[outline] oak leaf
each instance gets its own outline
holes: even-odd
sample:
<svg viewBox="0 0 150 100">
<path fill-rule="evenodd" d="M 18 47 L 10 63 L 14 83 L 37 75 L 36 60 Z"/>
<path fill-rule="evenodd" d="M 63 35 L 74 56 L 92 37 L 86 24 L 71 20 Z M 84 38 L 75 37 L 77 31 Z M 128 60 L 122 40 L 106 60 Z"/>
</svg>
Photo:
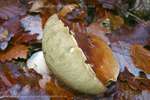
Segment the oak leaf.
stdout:
<svg viewBox="0 0 150 100">
<path fill-rule="evenodd" d="M 56 99 L 60 98 L 66 100 L 66 99 L 69 100 L 73 97 L 73 93 L 72 93 L 68 90 L 67 90 L 57 83 L 56 82 L 56 78 L 52 78 L 51 80 L 47 81 L 46 85 L 42 86 L 39 84 L 39 82 L 42 78 L 42 76 L 35 71 L 31 69 L 23 68 L 17 65 L 18 64 L 10 63 L 0 63 L 0 73 L 1 71 L 0 78 L 0 95 L 15 96 L 17 96 L 18 99 L 25 98 L 22 96 L 27 96 L 29 100 L 30 99 L 31 99 L 30 95 L 33 98 L 38 98 L 42 95 L 44 95 L 44 97 L 40 97 L 41 98 L 49 97 L 50 96 L 54 96 L 55 98 L 52 97 L 52 99 Z M 45 87 L 44 90 L 42 87 Z M 38 100 L 36 99 L 35 99 L 33 100 Z M 37 95 L 38 97 L 36 97 Z"/>
<path fill-rule="evenodd" d="M 30 35 L 26 33 L 19 33 L 17 34 L 16 34 L 10 43 L 8 48 L 4 51 L 0 51 L 0 60 L 1 62 L 10 61 L 14 59 L 23 58 L 23 59 L 27 58 L 28 52 L 29 52 L 28 47 L 28 45 L 26 45 L 34 40 L 36 40 L 36 35 Z"/>
<path fill-rule="evenodd" d="M 14 45 L 10 47 L 4 51 L 1 51 L 0 54 L 0 60 L 1 62 L 10 61 L 13 59 L 24 58 L 24 60 L 27 56 L 28 52 L 28 47 L 24 45 L 20 44 L 16 45 Z"/>
<path fill-rule="evenodd" d="M 26 95 L 27 96 L 32 96 L 34 97 L 36 95 L 45 95 L 47 94 L 43 92 L 45 91 L 41 89 L 39 85 L 39 81 L 42 77 L 33 70 L 31 70 L 24 68 L 24 69 L 17 65 L 18 64 L 10 63 L 0 63 L 0 73 L 1 71 L 0 80 L 1 78 L 0 83 L 1 81 L 0 87 L 3 87 L 0 90 L 0 94 L 2 95 L 6 95 L 10 97 L 11 99 L 11 96 L 17 96 L 15 97 L 19 99 Z"/>
</svg>

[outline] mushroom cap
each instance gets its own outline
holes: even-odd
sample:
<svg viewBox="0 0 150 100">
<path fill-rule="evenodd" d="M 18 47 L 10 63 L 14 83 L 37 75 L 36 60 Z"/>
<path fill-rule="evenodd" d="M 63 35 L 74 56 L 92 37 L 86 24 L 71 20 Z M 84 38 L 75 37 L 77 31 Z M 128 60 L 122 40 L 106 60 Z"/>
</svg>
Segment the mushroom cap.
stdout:
<svg viewBox="0 0 150 100">
<path fill-rule="evenodd" d="M 66 85 L 80 92 L 91 94 L 97 94 L 105 91 L 106 89 L 105 85 L 98 79 L 95 73 L 91 67 L 93 67 L 89 64 L 85 63 L 85 62 L 87 59 L 82 50 L 78 45 L 77 42 L 74 37 L 73 34 L 70 33 L 69 28 L 64 26 L 64 23 L 60 20 L 56 14 L 55 14 L 49 18 L 45 26 L 44 31 L 44 36 L 42 42 L 42 47 L 44 54 L 46 62 L 47 63 L 50 70 L 57 76 L 59 80 L 63 81 Z M 116 72 L 115 77 L 118 75 L 119 71 L 117 68 Z"/>
</svg>

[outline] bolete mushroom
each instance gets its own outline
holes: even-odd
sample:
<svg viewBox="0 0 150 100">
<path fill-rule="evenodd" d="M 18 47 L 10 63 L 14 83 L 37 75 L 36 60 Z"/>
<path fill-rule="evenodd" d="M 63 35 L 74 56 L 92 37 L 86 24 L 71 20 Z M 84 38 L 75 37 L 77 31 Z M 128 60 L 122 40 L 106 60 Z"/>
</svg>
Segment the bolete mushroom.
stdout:
<svg viewBox="0 0 150 100">
<path fill-rule="evenodd" d="M 86 36 L 82 39 L 86 41 L 83 41 L 75 38 L 75 34 L 72 34 L 69 30 L 69 28 L 64 26 L 64 23 L 58 18 L 57 14 L 53 14 L 48 20 L 45 26 L 44 31 L 44 36 L 42 42 L 42 47 L 44 54 L 46 62 L 47 63 L 49 68 L 58 78 L 60 80 L 66 84 L 68 86 L 73 89 L 83 93 L 93 94 L 97 94 L 103 92 L 107 89 L 106 86 L 109 82 L 110 81 L 116 81 L 119 71 L 119 66 L 115 59 L 111 50 L 107 44 L 104 41 L 97 37 L 93 35 L 88 35 L 88 37 L 94 47 L 92 48 L 88 47 L 89 44 Z M 81 41 L 85 43 L 85 42 L 88 43 L 84 46 L 88 49 L 87 52 L 82 45 L 82 43 L 80 44 Z M 88 60 L 92 63 L 86 63 L 87 59 Z"/>
</svg>

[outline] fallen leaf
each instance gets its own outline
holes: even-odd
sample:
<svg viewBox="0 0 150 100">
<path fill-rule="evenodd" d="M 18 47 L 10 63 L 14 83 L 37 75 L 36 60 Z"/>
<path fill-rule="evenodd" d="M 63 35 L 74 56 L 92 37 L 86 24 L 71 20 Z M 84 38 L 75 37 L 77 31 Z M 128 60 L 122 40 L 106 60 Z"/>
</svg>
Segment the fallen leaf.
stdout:
<svg viewBox="0 0 150 100">
<path fill-rule="evenodd" d="M 9 33 L 14 34 L 20 32 L 22 30 L 23 30 L 20 23 L 20 17 L 17 16 L 17 17 L 10 18 L 10 19 L 4 22 L 2 26 L 6 28 L 7 30 L 8 28 Z"/>
<path fill-rule="evenodd" d="M 3 23 L 2 24 L 1 28 L 0 29 L 1 38 L 0 39 L 0 46 L 1 50 L 5 50 L 7 48 L 8 44 L 8 43 L 14 35 L 14 34 L 19 32 L 23 30 L 21 27 L 20 22 L 20 18 L 18 17 L 13 17 L 15 18 L 11 18 Z"/>
<path fill-rule="evenodd" d="M 51 95 L 52 95 L 52 99 L 56 100 L 54 99 L 68 100 L 72 99 L 74 95 L 72 94 L 74 93 L 72 93 L 67 90 L 63 88 L 58 85 L 57 84 L 57 83 L 53 81 L 49 81 L 46 85 L 46 87 L 45 87 L 48 94 Z"/>
<path fill-rule="evenodd" d="M 131 88 L 135 90 L 141 90 L 139 91 L 146 90 L 150 91 L 150 79 L 144 78 L 140 77 L 142 78 L 138 77 L 136 77 L 132 74 L 126 69 L 125 70 L 125 71 L 121 73 L 120 74 L 119 80 L 120 78 L 120 80 L 125 82 L 126 81 L 130 87 Z"/>
<path fill-rule="evenodd" d="M 45 23 L 49 17 L 50 16 L 53 14 L 58 12 L 62 7 L 62 2 L 58 0 L 51 1 L 47 0 L 41 0 L 43 1 L 39 0 L 35 0 L 37 1 L 32 1 L 30 2 L 32 5 L 29 11 L 31 13 L 39 13 L 41 15 L 42 21 L 42 25 L 43 27 Z"/>
<path fill-rule="evenodd" d="M 120 28 L 124 23 L 124 19 L 122 17 L 111 14 L 107 17 L 110 19 L 111 25 L 113 30 Z"/>
<path fill-rule="evenodd" d="M 22 58 L 24 59 L 27 58 L 28 52 L 29 52 L 27 44 L 31 42 L 36 40 L 36 35 L 30 35 L 26 33 L 20 33 L 16 34 L 10 43 L 8 48 L 6 50 L 2 51 L 0 51 L 0 61 L 3 62 L 10 61 L 15 59 Z"/>
<path fill-rule="evenodd" d="M 6 94 L 9 98 L 13 98 L 11 97 L 13 96 L 19 99 L 24 98 L 24 96 L 29 96 L 31 99 L 30 95 L 31 96 L 33 96 L 32 99 L 34 96 L 34 98 L 38 95 L 43 95 L 47 96 L 46 95 L 45 91 L 41 89 L 39 85 L 39 81 L 42 77 L 33 70 L 25 69 L 23 69 L 19 66 L 13 63 L 6 63 L 4 64 L 0 63 L 0 71 L 1 73 L 0 78 L 2 83 L 0 85 L 1 85 L 0 87 L 3 87 L 3 89 L 0 89 L 0 94 L 4 96 L 4 98 Z"/>
<path fill-rule="evenodd" d="M 48 7 L 45 8 L 45 7 L 42 9 L 46 9 L 40 13 L 40 14 L 42 18 L 42 25 L 44 28 L 44 26 L 46 22 L 49 17 L 50 16 L 55 13 L 57 13 L 56 5 L 54 5 L 50 3 Z"/>
<path fill-rule="evenodd" d="M 132 99 L 136 100 L 138 99 L 139 100 L 147 100 L 148 96 L 149 98 L 150 89 L 149 91 L 150 87 L 150 83 L 149 85 L 150 80 L 149 79 L 136 77 L 132 74 L 129 72 L 127 68 L 124 68 L 126 69 L 122 72 L 120 74 L 118 78 L 118 81 L 116 82 L 114 90 L 110 93 L 113 93 L 108 95 L 112 95 L 114 100 L 121 100 L 119 99 L 128 100 L 134 100 Z"/>
<path fill-rule="evenodd" d="M 144 48 L 143 47 L 143 46 L 137 44 L 136 46 L 136 44 L 131 46 L 131 52 L 130 50 L 132 58 L 132 59 L 136 67 L 142 69 L 144 72 L 149 73 L 150 73 L 150 51 L 149 51 Z"/>
<path fill-rule="evenodd" d="M 120 70 L 122 73 L 125 69 L 125 66 L 127 68 L 129 72 L 136 76 L 139 76 L 139 72 L 142 71 L 140 69 L 136 68 L 135 64 L 134 64 L 130 55 L 130 47 L 131 45 L 130 44 L 123 41 L 119 41 L 117 42 L 111 43 L 110 45 L 114 55 L 118 62 L 120 66 Z"/>
<path fill-rule="evenodd" d="M 21 4 L 19 0 L 7 0 L 3 1 L 1 0 L 0 3 L 0 17 L 1 19 L 5 19 L 6 20 L 14 17 L 19 16 L 25 15 L 27 9 L 26 9 L 24 5 Z"/>
<path fill-rule="evenodd" d="M 31 99 L 36 100 L 40 98 L 46 100 L 50 98 L 55 100 L 56 99 L 63 98 L 61 99 L 67 100 L 65 99 L 70 100 L 72 97 L 73 99 L 73 93 L 67 90 L 57 83 L 56 84 L 56 79 L 47 80 L 46 84 L 45 85 L 41 87 L 39 83 L 39 82 L 42 78 L 43 77 L 34 71 L 35 70 L 25 68 L 25 67 L 18 66 L 17 64 L 11 63 L 6 63 L 4 64 L 0 63 L 0 73 L 1 71 L 0 78 L 0 95 L 6 95 L 11 98 L 11 96 L 14 96 L 19 99 Z M 41 88 L 44 87 L 46 88 Z M 40 97 L 41 96 L 43 97 Z"/>
<path fill-rule="evenodd" d="M 12 40 L 11 43 L 12 44 L 29 44 L 37 40 L 37 34 L 35 34 L 31 35 L 25 32 L 21 33 L 19 33 L 15 34 L 15 35 Z"/>
<path fill-rule="evenodd" d="M 81 20 L 81 22 L 85 20 L 86 17 L 86 13 L 83 9 L 79 8 L 75 8 L 77 9 L 73 9 L 71 13 L 70 11 L 65 17 L 67 20 L 75 22 L 80 22 Z"/>
<path fill-rule="evenodd" d="M 108 1 L 104 0 L 98 0 L 103 6 L 104 8 L 113 9 L 115 8 L 117 0 L 106 0 Z"/>
<path fill-rule="evenodd" d="M 95 22 L 99 23 L 99 25 L 103 28 L 107 29 L 107 33 L 111 33 L 112 30 L 115 30 L 119 28 L 123 25 L 124 25 L 124 20 L 121 16 L 113 14 L 113 13 L 103 8 L 99 8 L 101 7 L 97 8 L 98 11 L 97 12 L 99 16 L 98 18 L 97 16 L 97 21 Z"/>
<path fill-rule="evenodd" d="M 9 35 L 8 30 L 3 27 L 0 27 L 0 38 L 1 36 L 0 41 L 0 49 L 2 50 L 6 49 L 7 45 L 8 45 L 8 41 L 11 39 Z"/>
<path fill-rule="evenodd" d="M 7 49 L 8 50 L 2 51 L 0 53 L 0 60 L 1 62 L 10 61 L 14 59 L 22 58 L 26 59 L 24 58 L 27 58 L 28 51 L 28 47 L 24 45 L 13 45 L 12 47 Z"/>
<path fill-rule="evenodd" d="M 33 1 L 32 4 L 32 5 L 29 11 L 32 12 L 38 12 L 36 13 L 41 12 L 41 10 L 44 6 L 44 3 L 47 1 L 45 0 L 40 1 L 42 0 L 35 0 L 37 1 Z"/>
<path fill-rule="evenodd" d="M 98 99 L 126 100 L 148 100 L 150 97 L 150 74 L 148 74 L 150 70 L 149 68 L 150 32 L 150 24 L 148 24 L 148 21 L 143 23 L 139 23 L 135 26 L 130 27 L 122 24 L 126 24 L 120 16 L 111 14 L 111 12 L 116 11 L 123 15 L 127 15 L 126 11 L 134 11 L 133 13 L 138 17 L 142 18 L 141 20 L 149 19 L 149 16 L 147 16 L 149 9 L 149 0 L 91 0 L 52 0 L 54 1 L 46 0 L 1 0 L 0 3 L 0 48 L 4 51 L 0 51 L 0 62 L 5 62 L 2 64 L 0 63 L 0 93 L 1 99 L 8 99 L 6 100 L 15 99 L 39 100 L 60 99 L 85 99 L 89 100 Z M 33 17 L 37 13 L 41 15 L 42 19 L 42 23 L 43 27 L 49 17 L 54 13 L 60 13 L 66 21 L 71 30 L 75 27 L 78 28 L 74 30 L 81 33 L 90 33 L 95 34 L 107 42 L 110 46 L 112 50 L 114 55 L 118 62 L 120 66 L 120 74 L 117 81 L 112 84 L 108 86 L 108 90 L 104 94 L 92 95 L 78 94 L 80 93 L 75 92 L 76 94 L 67 88 L 62 86 L 57 82 L 58 80 L 54 78 L 51 79 L 45 78 L 45 82 L 39 83 L 42 77 L 41 75 L 37 74 L 34 70 L 30 70 L 17 65 L 10 63 L 6 63 L 6 61 L 13 61 L 13 59 L 23 58 L 27 59 L 27 55 L 34 53 L 33 52 L 41 50 L 41 43 L 36 44 L 32 44 L 36 39 L 36 35 L 28 35 L 31 34 L 35 34 L 41 32 L 41 29 L 36 27 L 36 22 Z M 33 4 L 28 12 L 34 14 L 25 16 L 22 19 L 26 18 L 21 26 L 20 23 L 20 17 L 26 14 L 27 9 L 26 7 L 28 2 Z M 101 23 L 106 21 L 104 20 L 109 19 L 110 24 L 109 28 L 113 29 L 112 33 L 108 32 L 105 27 L 101 27 Z M 74 22 L 78 22 L 83 25 L 74 26 Z M 106 35 L 100 35 L 104 33 L 111 33 L 107 35 L 110 40 L 107 39 Z M 29 23 L 34 24 L 34 30 L 30 27 Z M 79 6 L 78 8 L 70 7 L 70 5 L 75 5 Z M 30 32 L 27 35 L 26 32 L 22 32 L 23 29 L 22 26 L 24 27 L 25 31 Z M 28 47 L 31 47 L 34 51 L 29 52 Z M 127 7 L 134 6 L 134 8 L 130 9 Z M 134 4 L 130 5 L 131 2 L 137 2 Z M 96 21 L 100 19 L 100 24 Z M 88 32 L 87 32 L 86 28 L 89 28 Z M 89 43 L 85 43 L 86 46 Z M 135 43 L 140 45 L 134 45 Z M 129 17 L 125 19 L 130 19 Z M 27 26 L 26 29 L 24 26 Z M 97 57 L 98 59 L 101 57 Z"/>
<path fill-rule="evenodd" d="M 0 27 L 0 34 L 1 32 L 0 37 L 0 41 L 2 41 L 6 40 L 6 39 L 8 36 L 8 30 L 3 28 L 4 27 Z"/>
<path fill-rule="evenodd" d="M 37 38 L 39 40 L 41 40 L 43 36 L 42 24 L 42 20 L 40 16 L 38 15 L 33 16 L 29 15 L 21 19 L 21 23 L 25 31 L 27 31 L 29 34 L 34 35 L 32 34 L 37 34 L 38 35 Z"/>
<path fill-rule="evenodd" d="M 149 31 L 150 24 L 148 23 L 142 23 L 138 24 L 134 27 L 122 26 L 118 29 L 112 32 L 112 34 L 108 34 L 108 36 L 111 42 L 114 43 L 112 42 L 122 41 L 132 44 L 139 44 L 144 45 L 148 44 L 150 36 L 150 29 Z"/>
</svg>

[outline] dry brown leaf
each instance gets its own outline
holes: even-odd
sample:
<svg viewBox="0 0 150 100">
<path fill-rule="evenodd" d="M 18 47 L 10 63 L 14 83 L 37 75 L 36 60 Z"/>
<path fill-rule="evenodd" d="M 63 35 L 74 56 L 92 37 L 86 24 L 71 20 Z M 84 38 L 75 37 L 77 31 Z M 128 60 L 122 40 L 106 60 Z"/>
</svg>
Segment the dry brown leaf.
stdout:
<svg viewBox="0 0 150 100">
<path fill-rule="evenodd" d="M 39 81 L 42 77 L 42 76 L 38 74 L 33 70 L 25 69 L 27 68 L 22 69 L 21 66 L 16 65 L 18 64 L 10 63 L 0 63 L 0 73 L 1 71 L 0 78 L 0 83 L 1 81 L 0 87 L 3 87 L 0 90 L 0 95 L 8 95 L 6 96 L 11 97 L 13 96 L 19 99 L 21 99 L 21 96 L 30 96 L 27 98 L 31 99 L 30 95 L 31 97 L 32 95 L 32 100 L 36 94 L 36 96 L 38 95 L 42 95 L 46 96 L 46 93 L 41 89 L 39 85 Z M 34 100 L 36 100 L 35 98 Z"/>
<path fill-rule="evenodd" d="M 129 72 L 127 68 L 124 68 L 126 69 L 122 72 L 120 74 L 118 78 L 118 81 L 117 81 L 115 89 L 111 92 L 115 95 L 113 95 L 113 100 L 149 100 L 146 98 L 149 98 L 150 88 L 150 80 L 143 76 L 139 77 L 135 77 L 132 73 Z"/>
<path fill-rule="evenodd" d="M 19 34 L 15 34 L 15 35 L 11 42 L 13 43 L 11 44 L 28 44 L 37 40 L 36 37 L 37 39 L 37 35 L 35 34 L 31 35 L 27 33 L 17 33 Z"/>
<path fill-rule="evenodd" d="M 120 28 L 120 25 L 121 27 L 124 23 L 124 19 L 122 17 L 111 14 L 110 13 L 109 18 L 112 26 L 112 30 L 113 28 L 114 30 L 118 28 Z"/>
<path fill-rule="evenodd" d="M 55 80 L 53 80 L 49 81 L 46 85 L 46 88 L 45 88 L 48 94 L 51 95 L 52 95 L 52 99 L 56 100 L 54 99 L 58 100 L 59 99 L 64 100 L 68 100 L 72 99 L 74 95 L 73 94 L 73 93 L 60 86 L 57 84 L 55 84 L 57 83 L 53 81 Z"/>
<path fill-rule="evenodd" d="M 26 10 L 27 10 L 25 6 L 25 2 L 23 6 L 20 1 L 21 0 L 1 0 L 0 3 L 0 18 L 6 20 L 10 18 L 12 18 L 17 16 L 21 16 L 26 14 Z"/>
<path fill-rule="evenodd" d="M 10 61 L 14 59 L 23 58 L 23 59 L 27 58 L 28 52 L 29 52 L 28 47 L 27 43 L 28 44 L 31 42 L 36 40 L 36 35 L 30 35 L 26 33 L 17 33 L 19 34 L 15 34 L 15 35 L 11 42 L 10 43 L 9 47 L 4 51 L 0 51 L 0 60 L 1 62 Z"/>
<path fill-rule="evenodd" d="M 149 51 L 144 48 L 143 47 L 143 46 L 136 44 L 134 45 L 132 45 L 131 48 L 131 54 L 133 61 L 136 66 L 137 67 L 143 70 L 144 72 L 149 73 L 150 73 L 150 51 Z"/>
<path fill-rule="evenodd" d="M 124 20 L 121 16 L 115 15 L 112 13 L 104 9 L 102 10 L 104 15 L 100 17 L 101 19 L 100 20 L 101 22 L 107 20 L 110 22 L 110 27 L 114 30 L 121 27 L 123 24 L 124 26 Z"/>
<path fill-rule="evenodd" d="M 118 79 L 123 82 L 127 82 L 130 88 L 134 90 L 135 90 L 139 91 L 137 90 L 143 91 L 141 90 L 146 90 L 150 91 L 150 79 L 148 79 L 144 76 L 145 74 L 144 75 L 139 77 L 135 77 L 132 73 L 129 72 L 127 68 L 124 68 L 126 69 L 122 72 L 120 74 Z"/>
<path fill-rule="evenodd" d="M 23 58 L 27 58 L 28 51 L 28 47 L 24 45 L 20 44 L 16 45 L 14 45 L 10 47 L 4 51 L 1 51 L 0 54 L 0 60 L 1 62 L 10 61 L 13 59 Z"/>
<path fill-rule="evenodd" d="M 119 41 L 123 41 L 130 44 L 136 44 L 147 45 L 150 38 L 150 29 L 149 31 L 150 27 L 150 23 L 148 22 L 144 22 L 146 23 L 140 23 L 136 25 L 133 27 L 125 25 L 124 25 L 112 32 L 113 33 L 108 35 L 109 39 L 112 43 L 115 42 Z"/>
<path fill-rule="evenodd" d="M 59 0 L 56 4 L 55 2 L 57 1 L 53 0 L 55 1 L 44 0 L 40 1 L 42 0 L 37 0 L 35 1 L 34 1 L 32 6 L 30 10 L 31 14 L 33 12 L 39 12 L 41 16 L 42 20 L 42 26 L 44 26 L 44 25 L 47 20 L 52 14 L 57 13 L 57 8 L 59 4 L 61 5 Z"/>
<path fill-rule="evenodd" d="M 21 96 L 27 96 L 28 98 L 27 100 L 35 97 L 41 100 L 42 100 L 47 96 L 49 97 L 53 96 L 52 97 L 51 99 L 58 100 L 71 100 L 71 99 L 73 96 L 73 94 L 69 91 L 64 88 L 55 82 L 56 80 L 56 78 L 54 78 L 49 81 L 47 81 L 47 84 L 42 86 L 39 84 L 39 82 L 42 78 L 42 76 L 34 71 L 35 70 L 25 68 L 21 68 L 21 66 L 19 66 L 13 63 L 6 63 L 4 64 L 0 63 L 0 95 L 15 96 L 17 96 L 16 98 L 21 99 L 20 95 Z M 41 99 L 40 98 L 35 96 L 42 96 L 44 95 L 43 99 Z M 38 99 L 34 99 L 32 100 L 36 100 Z M 41 88 L 43 87 L 45 87 L 45 88 Z M 22 97 L 23 99 L 25 98 L 23 97 Z M 6 92 L 7 94 L 4 93 Z M 46 100 L 48 100 L 47 98 Z M 18 96 L 19 95 L 19 98 Z"/>
</svg>

